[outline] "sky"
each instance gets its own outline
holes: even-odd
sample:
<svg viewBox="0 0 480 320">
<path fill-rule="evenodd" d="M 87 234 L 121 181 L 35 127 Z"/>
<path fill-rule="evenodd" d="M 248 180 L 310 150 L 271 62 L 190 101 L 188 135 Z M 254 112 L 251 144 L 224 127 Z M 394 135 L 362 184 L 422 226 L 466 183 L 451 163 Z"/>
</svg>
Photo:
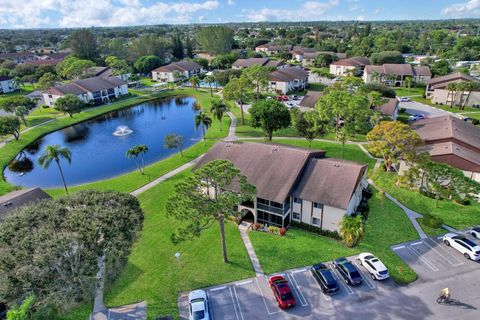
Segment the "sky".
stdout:
<svg viewBox="0 0 480 320">
<path fill-rule="evenodd" d="M 0 28 L 51 28 L 66 27 L 70 28 L 100 26 L 115 26 L 169 24 L 206 23 L 277 21 L 357 20 L 386 20 L 480 18 L 480 0 L 317 0 L 160 0 L 0 0 Z"/>
</svg>

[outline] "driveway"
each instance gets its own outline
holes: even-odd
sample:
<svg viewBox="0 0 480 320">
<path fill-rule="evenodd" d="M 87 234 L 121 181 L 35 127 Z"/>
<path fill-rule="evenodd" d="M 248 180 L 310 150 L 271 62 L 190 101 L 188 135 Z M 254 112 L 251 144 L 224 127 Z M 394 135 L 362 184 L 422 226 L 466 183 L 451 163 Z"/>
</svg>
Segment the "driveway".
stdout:
<svg viewBox="0 0 480 320">
<path fill-rule="evenodd" d="M 410 115 L 417 114 L 423 114 L 428 118 L 441 116 L 452 115 L 457 117 L 461 117 L 459 115 L 454 113 L 433 107 L 419 102 L 413 101 L 407 102 L 400 102 L 399 104 L 399 108 L 405 108 L 407 113 L 412 114 Z"/>
</svg>

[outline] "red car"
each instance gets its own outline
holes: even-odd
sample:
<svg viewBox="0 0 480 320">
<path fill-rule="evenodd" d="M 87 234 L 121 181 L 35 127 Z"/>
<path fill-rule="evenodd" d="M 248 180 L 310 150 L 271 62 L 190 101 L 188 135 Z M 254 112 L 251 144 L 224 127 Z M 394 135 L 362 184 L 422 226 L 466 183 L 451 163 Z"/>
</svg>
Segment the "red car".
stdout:
<svg viewBox="0 0 480 320">
<path fill-rule="evenodd" d="M 271 288 L 278 303 L 279 307 L 283 309 L 288 308 L 295 306 L 296 302 L 295 298 L 292 293 L 289 287 L 288 282 L 284 277 L 280 276 L 273 276 L 269 278 L 269 283 Z"/>
<path fill-rule="evenodd" d="M 278 101 L 289 101 L 289 100 L 288 96 L 284 95 L 280 96 L 276 96 L 275 100 L 276 99 Z"/>
</svg>

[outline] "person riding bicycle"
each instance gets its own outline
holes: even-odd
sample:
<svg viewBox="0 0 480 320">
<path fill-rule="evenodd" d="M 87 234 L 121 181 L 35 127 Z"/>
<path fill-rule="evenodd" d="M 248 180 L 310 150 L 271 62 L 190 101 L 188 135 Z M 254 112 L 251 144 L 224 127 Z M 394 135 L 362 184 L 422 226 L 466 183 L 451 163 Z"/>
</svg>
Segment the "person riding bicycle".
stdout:
<svg viewBox="0 0 480 320">
<path fill-rule="evenodd" d="M 440 298 L 444 300 L 446 300 L 450 299 L 450 293 L 449 288 L 445 288 L 441 290 L 439 297 Z"/>
</svg>

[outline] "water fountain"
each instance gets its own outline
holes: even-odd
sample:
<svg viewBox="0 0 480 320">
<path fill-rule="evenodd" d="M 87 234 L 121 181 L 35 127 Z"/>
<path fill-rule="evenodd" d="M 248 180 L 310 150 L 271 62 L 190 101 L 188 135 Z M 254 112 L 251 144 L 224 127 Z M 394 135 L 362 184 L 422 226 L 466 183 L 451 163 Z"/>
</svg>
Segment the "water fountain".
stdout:
<svg viewBox="0 0 480 320">
<path fill-rule="evenodd" d="M 126 126 L 118 126 L 114 132 L 113 133 L 114 136 L 125 136 L 130 134 L 133 133 L 133 130 L 130 129 Z"/>
</svg>

